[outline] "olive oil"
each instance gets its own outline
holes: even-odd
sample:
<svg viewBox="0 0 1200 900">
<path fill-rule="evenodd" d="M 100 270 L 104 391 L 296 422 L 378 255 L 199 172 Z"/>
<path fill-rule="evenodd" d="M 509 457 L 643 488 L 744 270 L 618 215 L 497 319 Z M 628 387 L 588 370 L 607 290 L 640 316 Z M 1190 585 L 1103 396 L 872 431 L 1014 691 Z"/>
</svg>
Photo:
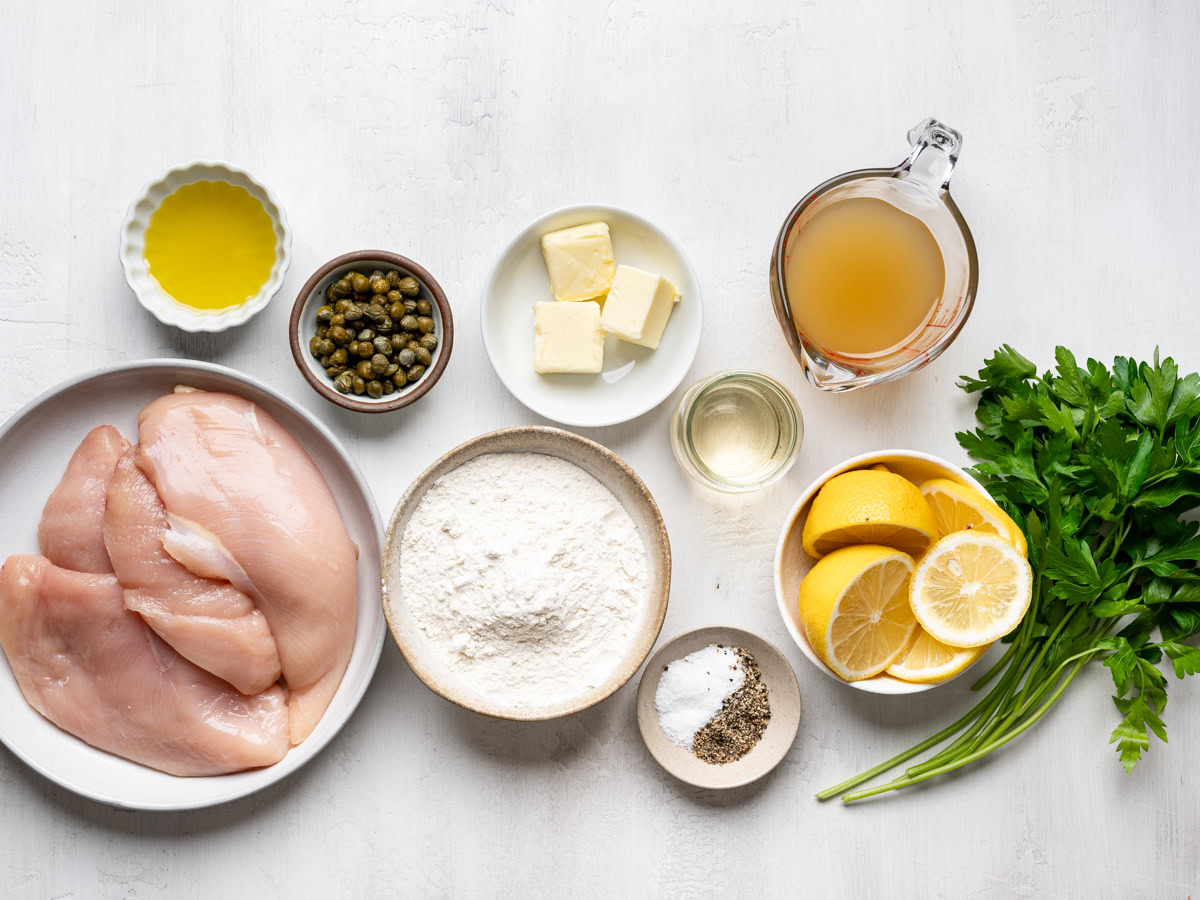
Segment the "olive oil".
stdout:
<svg viewBox="0 0 1200 900">
<path fill-rule="evenodd" d="M 200 181 L 182 186 L 166 197 L 152 216 L 145 237 L 145 259 L 150 273 L 164 291 L 178 302 L 194 309 L 210 311 L 238 306 L 255 296 L 266 282 L 274 265 L 276 240 L 272 221 L 260 201 L 240 186 L 221 181 Z"/>
<path fill-rule="evenodd" d="M 817 346 L 830 353 L 854 356 L 877 356 L 901 348 L 926 324 L 943 292 L 946 268 L 937 242 L 923 221 L 878 198 L 856 197 L 835 202 L 815 214 L 794 239 L 784 266 L 787 293 L 796 327 Z"/>
</svg>

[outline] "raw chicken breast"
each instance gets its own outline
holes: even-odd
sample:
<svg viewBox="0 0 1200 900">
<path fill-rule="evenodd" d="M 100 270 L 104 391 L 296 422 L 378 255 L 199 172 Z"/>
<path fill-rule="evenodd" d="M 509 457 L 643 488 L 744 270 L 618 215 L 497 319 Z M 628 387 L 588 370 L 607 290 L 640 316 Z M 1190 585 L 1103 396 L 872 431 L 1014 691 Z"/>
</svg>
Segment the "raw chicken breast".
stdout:
<svg viewBox="0 0 1200 900">
<path fill-rule="evenodd" d="M 38 530 L 38 538 L 43 554 L 55 565 L 81 572 L 110 574 L 113 570 L 102 539 L 101 526 L 104 513 L 106 493 L 117 462 L 130 445 L 113 426 L 100 426 L 89 432 L 71 457 L 64 475 L 46 503 Z"/>
<path fill-rule="evenodd" d="M 321 718 L 342 679 L 352 651 L 357 617 L 356 553 L 326 482 L 308 455 L 284 428 L 249 400 L 226 394 L 187 390 L 157 399 L 140 411 L 137 463 L 154 485 L 165 506 L 170 528 L 163 538 L 165 550 L 198 576 L 223 578 L 252 598 L 267 620 L 275 640 L 289 694 L 291 742 L 295 745 L 309 736 Z"/>
<path fill-rule="evenodd" d="M 192 573 L 165 552 L 162 537 L 168 527 L 167 514 L 154 487 L 136 465 L 133 448 L 121 458 L 109 486 L 104 521 L 104 542 L 115 573 L 124 588 L 125 607 L 140 614 L 156 633 L 186 659 L 225 680 L 246 695 L 258 694 L 278 680 L 281 673 L 278 652 L 267 621 L 251 599 L 225 581 L 202 578 Z"/>
<path fill-rule="evenodd" d="M 42 556 L 12 555 L 0 570 L 0 642 L 24 696 L 46 718 L 95 747 L 174 775 L 194 776 L 217 775 L 277 763 L 288 752 L 286 698 L 278 685 L 254 697 L 243 696 L 217 677 L 189 663 L 158 638 L 139 616 L 125 609 L 120 585 L 114 576 L 78 573 L 56 567 Z"/>
</svg>

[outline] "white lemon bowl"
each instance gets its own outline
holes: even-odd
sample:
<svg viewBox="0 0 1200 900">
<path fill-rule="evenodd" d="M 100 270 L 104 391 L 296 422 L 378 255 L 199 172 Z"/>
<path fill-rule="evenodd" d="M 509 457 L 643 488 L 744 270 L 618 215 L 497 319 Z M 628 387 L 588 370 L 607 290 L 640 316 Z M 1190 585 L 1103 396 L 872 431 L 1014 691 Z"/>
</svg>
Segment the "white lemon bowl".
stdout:
<svg viewBox="0 0 1200 900">
<path fill-rule="evenodd" d="M 987 497 L 991 497 L 979 483 L 962 469 L 938 457 L 917 451 L 892 449 L 855 456 L 828 470 L 805 489 L 785 520 L 777 545 L 774 563 L 774 583 L 777 603 L 788 632 L 805 657 L 816 667 L 831 678 L 858 690 L 881 694 L 906 694 L 922 692 L 945 684 L 957 678 L 962 672 L 944 681 L 928 684 L 907 682 L 884 673 L 871 678 L 852 682 L 845 681 L 821 661 L 809 642 L 799 617 L 798 599 L 800 583 L 816 562 L 802 547 L 802 534 L 812 500 L 824 484 L 836 475 L 882 463 L 892 471 L 918 484 L 934 478 L 946 478 L 975 489 Z M 964 673 L 979 663 L 975 661 Z"/>
<path fill-rule="evenodd" d="M 291 234 L 284 212 L 269 189 L 243 170 L 221 162 L 195 161 L 172 169 L 148 184 L 131 204 L 120 231 L 120 257 L 126 280 L 141 305 L 162 322 L 189 332 L 219 332 L 244 323 L 267 306 L 281 286 L 290 262 Z M 165 198 L 182 186 L 200 181 L 223 181 L 243 188 L 259 201 L 271 219 L 275 237 L 275 260 L 267 279 L 256 295 L 240 305 L 219 310 L 205 311 L 186 306 L 167 294 L 151 274 L 145 259 L 145 234 L 153 215 Z"/>
</svg>

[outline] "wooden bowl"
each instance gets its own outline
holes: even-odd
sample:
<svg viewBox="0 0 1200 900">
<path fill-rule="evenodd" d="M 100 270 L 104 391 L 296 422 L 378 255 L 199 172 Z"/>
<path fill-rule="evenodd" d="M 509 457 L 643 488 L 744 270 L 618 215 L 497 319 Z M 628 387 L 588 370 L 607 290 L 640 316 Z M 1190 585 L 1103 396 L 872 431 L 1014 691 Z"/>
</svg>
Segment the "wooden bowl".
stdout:
<svg viewBox="0 0 1200 900">
<path fill-rule="evenodd" d="M 382 250 L 363 250 L 345 254 L 328 261 L 310 277 L 297 296 L 289 321 L 290 344 L 294 360 L 300 372 L 317 393 L 332 403 L 354 412 L 377 413 L 393 411 L 414 403 L 430 391 L 440 378 L 451 356 L 454 336 L 454 325 L 449 303 L 442 288 L 427 270 L 404 256 Z M 431 364 L 424 376 L 413 385 L 375 400 L 367 395 L 342 394 L 333 387 L 332 381 L 308 348 L 308 343 L 315 331 L 317 308 L 326 303 L 325 294 L 327 287 L 353 269 L 364 271 L 397 269 L 404 276 L 412 276 L 423 286 L 419 298 L 431 301 L 436 334 L 440 342 L 432 354 Z"/>
<path fill-rule="evenodd" d="M 732 627 L 706 627 L 684 633 L 666 644 L 651 658 L 639 684 L 636 703 L 639 728 L 646 746 L 659 764 L 676 778 L 699 788 L 722 789 L 743 786 L 766 775 L 787 755 L 797 734 L 801 711 L 801 700 L 796 676 L 785 656 L 771 643 L 752 633 Z M 655 702 L 659 680 L 666 665 L 714 643 L 744 649 L 755 659 L 767 689 L 771 715 L 767 727 L 758 743 L 742 758 L 724 765 L 706 763 L 670 739 L 660 725 Z"/>
<path fill-rule="evenodd" d="M 566 431 L 546 426 L 521 426 L 492 431 L 461 444 L 437 460 L 418 477 L 400 499 L 386 528 L 381 573 L 384 614 L 393 639 L 411 668 L 429 688 L 447 700 L 484 715 L 519 721 L 541 721 L 577 713 L 611 696 L 631 678 L 648 655 L 659 635 L 667 608 L 671 574 L 671 551 L 667 531 L 657 504 L 641 479 L 624 461 L 600 444 Z M 476 694 L 450 673 L 440 652 L 425 636 L 407 609 L 400 587 L 401 548 L 404 531 L 412 515 L 430 487 L 444 474 L 485 453 L 541 453 L 565 459 L 592 475 L 618 499 L 636 526 L 645 546 L 648 569 L 648 596 L 641 622 L 632 642 L 621 650 L 621 659 L 606 682 L 565 702 L 532 708 L 523 708 L 502 704 Z"/>
</svg>

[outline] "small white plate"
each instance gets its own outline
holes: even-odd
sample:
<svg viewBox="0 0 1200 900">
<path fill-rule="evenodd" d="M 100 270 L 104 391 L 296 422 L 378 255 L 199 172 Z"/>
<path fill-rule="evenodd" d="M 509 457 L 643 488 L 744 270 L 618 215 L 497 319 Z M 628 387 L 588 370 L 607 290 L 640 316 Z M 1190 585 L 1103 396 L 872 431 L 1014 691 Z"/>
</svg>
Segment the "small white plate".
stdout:
<svg viewBox="0 0 1200 900">
<path fill-rule="evenodd" d="M 698 349 L 702 327 L 702 297 L 697 277 L 682 248 L 659 227 L 632 212 L 613 206 L 590 204 L 563 208 L 542 216 L 521 231 L 501 253 L 488 275 L 482 300 L 481 323 L 484 346 L 497 375 L 513 395 L 532 411 L 554 421 L 577 427 L 597 427 L 621 423 L 640 416 L 666 399 L 684 379 Z M 603 371 L 597 375 L 539 374 L 533 370 L 534 323 L 533 303 L 554 300 L 540 244 L 544 233 L 594 221 L 604 221 L 609 225 L 616 263 L 634 266 L 664 276 L 675 285 L 681 296 L 671 315 L 658 348 L 653 350 L 608 337 L 605 342 Z"/>
<path fill-rule="evenodd" d="M 131 204 L 120 231 L 120 257 L 126 280 L 141 305 L 162 322 L 188 332 L 219 332 L 244 323 L 267 306 L 281 286 L 290 262 L 291 233 L 284 212 L 271 191 L 246 171 L 222 162 L 195 161 L 171 169 L 145 187 Z M 256 295 L 240 305 L 219 310 L 205 311 L 186 306 L 167 294 L 151 274 L 145 259 L 145 235 L 152 216 L 166 197 L 181 187 L 199 181 L 222 181 L 242 187 L 259 201 L 271 219 L 276 239 L 275 260 L 267 279 Z"/>
<path fill-rule="evenodd" d="M 362 474 L 331 432 L 311 414 L 278 393 L 233 370 L 203 362 L 161 359 L 127 363 L 82 375 L 36 398 L 0 428 L 0 510 L 0 553 L 37 552 L 37 527 L 42 507 L 78 443 L 91 428 L 101 424 L 114 424 L 128 438 L 137 440 L 137 416 L 143 405 L 181 384 L 235 393 L 258 403 L 302 444 L 327 480 L 352 540 L 358 547 L 358 621 L 352 657 L 337 693 L 313 734 L 273 766 L 228 775 L 188 778 L 166 774 L 94 748 L 40 716 L 24 699 L 4 655 L 0 651 L 0 741 L 37 772 L 73 792 L 118 807 L 146 810 L 183 810 L 217 805 L 252 794 L 287 777 L 317 755 L 348 721 L 368 687 L 380 656 L 385 632 L 379 578 L 382 524 Z"/>
<path fill-rule="evenodd" d="M 988 492 L 964 470 L 938 457 L 918 451 L 891 449 L 859 455 L 845 461 L 822 474 L 807 487 L 786 517 L 777 545 L 774 563 L 774 581 L 777 604 L 789 633 L 805 657 L 826 675 L 840 683 L 862 691 L 881 694 L 908 694 L 926 691 L 948 683 L 978 664 L 977 660 L 957 675 L 940 682 L 923 684 L 904 681 L 884 673 L 864 680 L 849 682 L 844 680 L 819 659 L 808 640 L 799 617 L 798 598 L 800 582 L 816 562 L 802 549 L 802 534 L 811 502 L 825 482 L 842 473 L 883 463 L 892 471 L 918 484 L 932 478 L 946 478 L 967 486 L 990 498 Z"/>
</svg>

